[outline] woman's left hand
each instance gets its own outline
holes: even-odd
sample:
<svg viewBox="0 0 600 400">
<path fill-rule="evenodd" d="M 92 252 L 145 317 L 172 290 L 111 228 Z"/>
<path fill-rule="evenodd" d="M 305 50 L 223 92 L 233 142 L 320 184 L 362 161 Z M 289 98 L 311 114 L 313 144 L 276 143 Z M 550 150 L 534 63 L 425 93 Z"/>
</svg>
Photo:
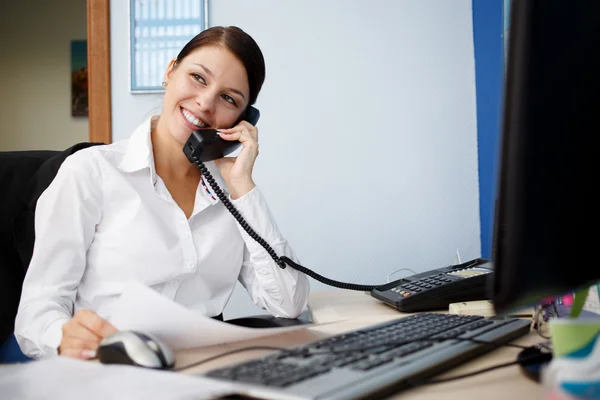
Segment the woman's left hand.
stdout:
<svg viewBox="0 0 600 400">
<path fill-rule="evenodd" d="M 232 199 L 236 199 L 243 196 L 256 186 L 252 179 L 252 172 L 255 161 L 258 154 L 258 132 L 257 128 L 246 121 L 242 121 L 233 128 L 225 129 L 218 129 L 220 135 L 224 140 L 233 141 L 237 140 L 241 142 L 243 147 L 241 151 L 237 157 L 226 157 L 215 160 L 217 166 L 228 187 Z"/>
</svg>

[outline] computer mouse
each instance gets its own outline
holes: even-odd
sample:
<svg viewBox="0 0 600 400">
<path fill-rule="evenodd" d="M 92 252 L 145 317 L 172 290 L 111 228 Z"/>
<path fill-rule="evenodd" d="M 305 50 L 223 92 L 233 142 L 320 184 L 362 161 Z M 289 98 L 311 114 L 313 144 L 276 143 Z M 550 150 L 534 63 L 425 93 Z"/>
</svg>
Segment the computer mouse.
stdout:
<svg viewBox="0 0 600 400">
<path fill-rule="evenodd" d="M 517 361 L 519 364 L 524 375 L 536 382 L 540 382 L 541 378 L 541 369 L 551 361 L 552 357 L 552 352 L 542 346 L 532 346 L 520 351 L 517 357 Z"/>
<path fill-rule="evenodd" d="M 123 364 L 156 369 L 168 369 L 174 367 L 174 355 L 172 350 L 163 342 L 155 336 L 137 331 L 119 331 L 101 340 L 97 352 L 97 357 L 100 362 L 106 364 Z"/>
</svg>

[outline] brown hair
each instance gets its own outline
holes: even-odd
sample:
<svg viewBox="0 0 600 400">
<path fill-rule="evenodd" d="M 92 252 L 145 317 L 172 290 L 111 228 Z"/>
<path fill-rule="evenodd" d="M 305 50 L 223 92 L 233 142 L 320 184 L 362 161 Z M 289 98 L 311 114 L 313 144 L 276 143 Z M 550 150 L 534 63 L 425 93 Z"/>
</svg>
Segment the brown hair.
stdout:
<svg viewBox="0 0 600 400">
<path fill-rule="evenodd" d="M 186 44 L 177 56 L 176 65 L 189 54 L 201 46 L 212 45 L 223 46 L 233 53 L 242 63 L 246 69 L 249 86 L 249 105 L 254 104 L 262 87 L 265 77 L 265 64 L 262 52 L 257 44 L 252 37 L 236 26 L 230 26 L 226 27 L 219 26 L 206 29 L 197 35 Z"/>
</svg>

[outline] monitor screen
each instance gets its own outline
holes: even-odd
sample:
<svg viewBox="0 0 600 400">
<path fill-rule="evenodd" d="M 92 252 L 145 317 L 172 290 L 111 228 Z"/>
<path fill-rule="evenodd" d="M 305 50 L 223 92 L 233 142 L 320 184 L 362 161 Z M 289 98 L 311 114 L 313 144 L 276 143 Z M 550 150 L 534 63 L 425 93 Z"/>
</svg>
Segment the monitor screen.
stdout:
<svg viewBox="0 0 600 400">
<path fill-rule="evenodd" d="M 596 0 L 516 0 L 511 5 L 500 151 L 492 253 L 494 272 L 491 295 L 497 314 L 504 314 L 522 307 L 535 305 L 547 298 L 555 297 L 600 282 L 600 267 L 596 250 L 600 249 L 596 212 L 600 205 L 596 188 L 600 179 L 595 173 L 600 157 L 600 148 L 593 144 L 600 131 L 600 1 Z"/>
</svg>

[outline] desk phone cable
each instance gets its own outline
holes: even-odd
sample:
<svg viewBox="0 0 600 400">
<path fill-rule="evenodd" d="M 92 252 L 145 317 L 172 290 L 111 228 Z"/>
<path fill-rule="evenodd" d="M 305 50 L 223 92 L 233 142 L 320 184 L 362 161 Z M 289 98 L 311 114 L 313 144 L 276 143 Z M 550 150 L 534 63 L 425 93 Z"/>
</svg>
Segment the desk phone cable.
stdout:
<svg viewBox="0 0 600 400">
<path fill-rule="evenodd" d="M 351 290 L 367 292 L 377 289 L 381 291 L 385 291 L 395 287 L 403 281 L 400 279 L 380 285 L 363 285 L 338 281 L 325 277 L 297 263 L 285 256 L 279 257 L 272 247 L 250 227 L 216 182 L 211 173 L 197 155 L 196 156 L 192 150 L 191 154 L 185 153 L 189 161 L 195 164 L 221 202 L 234 217 L 243 229 L 258 243 L 262 246 L 281 269 L 285 269 L 287 264 L 296 270 L 305 274 L 329 286 Z M 466 263 L 465 267 L 469 267 L 472 260 Z M 393 272 L 399 272 L 399 270 Z"/>
<path fill-rule="evenodd" d="M 388 275 L 388 283 L 380 285 L 362 285 L 337 281 L 323 276 L 297 263 L 285 256 L 279 257 L 272 247 L 251 228 L 221 189 L 204 164 L 194 152 L 190 144 L 191 153 L 185 152 L 190 162 L 194 163 L 219 199 L 250 237 L 262 246 L 281 269 L 285 269 L 287 265 L 329 286 L 356 291 L 371 291 L 376 289 L 383 291 L 396 287 L 403 279 L 389 282 L 390 275 L 402 270 L 398 270 Z M 406 382 L 412 387 L 453 381 L 470 377 L 498 369 L 530 362 L 535 363 L 540 361 L 538 355 L 518 361 L 508 362 L 463 374 L 439 379 L 423 379 Z M 242 352 L 257 350 L 269 350 L 287 352 L 293 354 L 296 350 L 267 346 L 252 346 L 225 352 L 185 366 L 171 369 L 171 371 L 177 372 L 201 365 L 219 358 Z M 428 338 L 416 339 L 397 342 L 391 342 L 386 346 L 398 346 L 415 342 L 431 341 L 440 342 L 447 340 L 467 341 L 497 347 L 514 347 L 524 350 L 534 346 L 525 346 L 509 343 L 499 343 L 468 338 L 461 338 L 455 337 L 438 339 Z M 358 348 L 339 350 L 335 351 L 331 350 L 321 353 L 352 352 L 364 350 L 374 346 L 363 346 Z M 473 260 L 465 263 L 464 268 L 472 266 Z M 375 347 L 381 347 L 380 343 Z"/>
<path fill-rule="evenodd" d="M 531 356 L 519 361 L 513 361 L 495 365 L 478 370 L 444 378 L 434 379 L 426 379 L 406 381 L 412 387 L 441 383 L 468 378 L 476 375 L 507 367 L 527 363 L 535 364 L 540 361 L 540 356 Z M 178 372 L 202 365 L 211 361 L 234 354 L 250 351 L 265 350 L 281 351 L 289 355 L 302 354 L 302 351 L 295 349 L 290 350 L 286 348 L 271 346 L 250 346 L 225 352 L 184 366 L 171 369 L 172 372 Z M 385 346 L 398 346 L 418 342 L 422 342 L 426 341 L 433 342 L 443 342 L 449 340 L 453 340 L 470 342 L 492 346 L 496 348 L 503 347 L 511 347 L 523 350 L 531 349 L 536 346 L 526 346 L 510 343 L 499 343 L 475 339 L 454 337 L 455 338 L 442 338 L 438 339 L 430 338 L 426 338 L 387 343 Z M 329 350 L 313 354 L 326 354 L 362 351 L 383 346 L 379 345 L 365 346 L 335 350 Z"/>
<path fill-rule="evenodd" d="M 272 247 L 251 228 L 218 185 L 210 172 L 198 156 L 191 154 L 187 158 L 197 166 L 203 176 L 219 199 L 233 216 L 244 230 L 258 243 L 262 246 L 281 269 L 285 269 L 288 264 L 295 269 L 327 285 L 340 288 L 359 291 L 370 291 L 374 289 L 386 290 L 395 286 L 398 284 L 390 283 L 383 285 L 362 285 L 342 282 L 324 277 L 305 267 L 296 263 L 286 256 L 279 257 Z"/>
</svg>

